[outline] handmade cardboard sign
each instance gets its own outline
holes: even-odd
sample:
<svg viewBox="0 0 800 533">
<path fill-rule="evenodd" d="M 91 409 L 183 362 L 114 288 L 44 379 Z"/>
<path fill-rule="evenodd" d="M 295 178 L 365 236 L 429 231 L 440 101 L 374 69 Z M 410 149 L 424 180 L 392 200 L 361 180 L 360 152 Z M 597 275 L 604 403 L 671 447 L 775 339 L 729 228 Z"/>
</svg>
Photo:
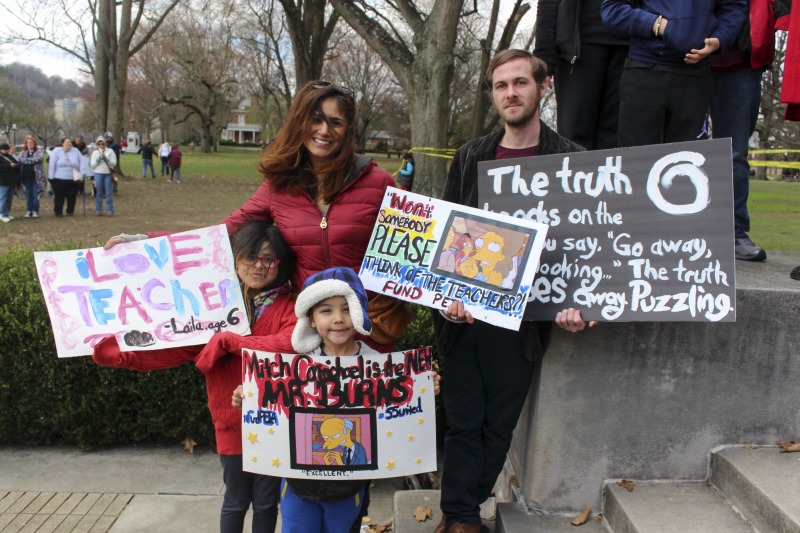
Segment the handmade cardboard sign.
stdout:
<svg viewBox="0 0 800 533">
<path fill-rule="evenodd" d="M 482 162 L 478 166 L 480 207 L 489 212 L 506 214 L 550 225 L 550 229 L 524 318 L 532 320 L 552 320 L 558 311 L 571 306 L 580 309 L 584 319 L 627 321 L 735 321 L 735 283 L 731 148 L 730 139 L 712 140 Z"/>
<path fill-rule="evenodd" d="M 59 357 L 91 355 L 95 344 L 108 335 L 116 335 L 121 350 L 151 350 L 170 347 L 205 344 L 216 331 L 230 331 L 241 334 L 250 333 L 227 232 L 224 225 L 211 227 L 150 239 L 117 245 L 108 250 L 97 248 L 67 251 L 35 252 L 34 257 L 40 282 L 51 321 Z"/>
<path fill-rule="evenodd" d="M 244 470 L 279 477 L 334 480 L 339 479 L 373 479 L 401 476 L 437 470 L 434 403 L 430 347 L 405 352 L 341 357 L 282 354 L 243 350 L 243 416 L 242 437 Z"/>
<path fill-rule="evenodd" d="M 476 319 L 509 329 L 518 329 L 523 315 L 526 300 L 545 240 L 548 226 L 533 221 L 495 214 L 388 187 L 359 273 L 365 288 L 404 300 L 439 309 L 445 309 L 455 300 L 461 300 Z"/>
</svg>

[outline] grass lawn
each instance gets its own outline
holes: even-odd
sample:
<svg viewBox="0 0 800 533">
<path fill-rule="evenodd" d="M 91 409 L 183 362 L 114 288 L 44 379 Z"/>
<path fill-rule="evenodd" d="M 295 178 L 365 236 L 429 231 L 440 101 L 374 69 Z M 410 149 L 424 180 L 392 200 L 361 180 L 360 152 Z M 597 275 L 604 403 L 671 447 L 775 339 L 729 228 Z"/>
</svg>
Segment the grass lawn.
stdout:
<svg viewBox="0 0 800 533">
<path fill-rule="evenodd" d="M 79 196 L 75 216 L 56 218 L 53 213 L 53 200 L 49 195 L 41 198 L 40 219 L 25 219 L 25 201 L 19 198 L 13 200 L 11 215 L 16 219 L 9 224 L 0 224 L 0 251 L 16 245 L 39 249 L 54 241 L 71 241 L 82 246 L 102 245 L 112 235 L 153 230 L 181 231 L 218 223 L 250 197 L 260 184 L 258 170 L 258 151 L 223 147 L 217 155 L 191 152 L 183 147 L 182 185 L 170 184 L 158 175 L 160 164 L 156 164 L 157 178 L 141 179 L 141 156 L 134 154 L 122 155 L 123 168 L 129 177 L 120 181 L 120 194 L 114 198 L 116 217 L 94 217 L 94 198 L 86 196 L 86 217 L 83 216 L 83 198 Z M 800 184 L 780 181 L 751 181 L 750 206 L 752 240 L 767 250 L 800 250 Z M 392 174 L 400 167 L 400 159 L 380 156 L 375 160 Z"/>
</svg>

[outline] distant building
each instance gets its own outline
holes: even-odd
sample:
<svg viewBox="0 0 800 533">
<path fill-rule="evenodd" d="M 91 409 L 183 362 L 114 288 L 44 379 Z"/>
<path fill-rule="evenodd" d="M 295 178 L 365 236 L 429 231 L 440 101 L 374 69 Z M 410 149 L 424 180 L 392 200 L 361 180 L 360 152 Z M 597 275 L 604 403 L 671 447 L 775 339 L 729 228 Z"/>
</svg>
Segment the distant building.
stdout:
<svg viewBox="0 0 800 533">
<path fill-rule="evenodd" d="M 62 123 L 76 123 L 87 109 L 87 103 L 83 98 L 79 98 L 54 99 L 54 113 L 57 120 Z"/>
<path fill-rule="evenodd" d="M 370 151 L 376 150 L 380 144 L 385 150 L 393 150 L 396 143 L 396 137 L 385 131 L 370 132 L 365 143 L 365 150 Z"/>
<path fill-rule="evenodd" d="M 261 124 L 256 124 L 252 116 L 254 112 L 252 101 L 250 98 L 244 98 L 239 103 L 231 112 L 231 118 L 226 128 L 221 131 L 221 140 L 230 141 L 236 143 L 261 143 Z"/>
</svg>

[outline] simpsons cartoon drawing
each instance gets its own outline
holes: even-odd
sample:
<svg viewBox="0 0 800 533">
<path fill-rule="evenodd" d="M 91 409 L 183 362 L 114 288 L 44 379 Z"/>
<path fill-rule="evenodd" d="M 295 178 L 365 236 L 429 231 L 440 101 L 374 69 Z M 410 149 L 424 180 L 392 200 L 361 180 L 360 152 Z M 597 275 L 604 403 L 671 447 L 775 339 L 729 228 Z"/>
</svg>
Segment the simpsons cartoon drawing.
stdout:
<svg viewBox="0 0 800 533">
<path fill-rule="evenodd" d="M 474 254 L 467 258 L 460 266 L 460 273 L 466 277 L 489 283 L 495 285 L 500 285 L 503 280 L 503 275 L 499 272 L 495 270 L 496 265 L 506 257 L 502 254 L 505 243 L 504 238 L 498 234 L 492 231 L 488 231 L 474 241 Z"/>
<path fill-rule="evenodd" d="M 369 464 L 366 452 L 363 446 L 352 438 L 353 423 L 350 419 L 334 418 L 329 418 L 320 425 L 319 431 L 324 441 L 322 446 L 323 450 L 327 450 L 324 456 L 325 465 L 360 465 Z M 344 450 L 336 450 L 341 447 Z"/>
</svg>

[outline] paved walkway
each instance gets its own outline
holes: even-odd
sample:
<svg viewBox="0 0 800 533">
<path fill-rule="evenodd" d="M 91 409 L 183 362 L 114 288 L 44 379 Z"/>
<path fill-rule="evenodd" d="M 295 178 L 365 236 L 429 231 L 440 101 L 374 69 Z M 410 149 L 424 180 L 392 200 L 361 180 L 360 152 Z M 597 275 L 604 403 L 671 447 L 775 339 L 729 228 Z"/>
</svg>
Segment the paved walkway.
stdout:
<svg viewBox="0 0 800 533">
<path fill-rule="evenodd" d="M 219 511 L 224 490 L 221 467 L 217 455 L 197 447 L 192 455 L 177 446 L 171 448 L 129 447 L 85 453 L 70 447 L 48 447 L 32 448 L 0 447 L 0 533 L 30 532 L 190 533 L 219 532 Z M 391 518 L 394 492 L 403 488 L 403 479 L 378 480 L 371 490 L 370 520 L 374 524 L 387 523 Z M 244 531 L 250 531 L 249 514 Z"/>
</svg>

